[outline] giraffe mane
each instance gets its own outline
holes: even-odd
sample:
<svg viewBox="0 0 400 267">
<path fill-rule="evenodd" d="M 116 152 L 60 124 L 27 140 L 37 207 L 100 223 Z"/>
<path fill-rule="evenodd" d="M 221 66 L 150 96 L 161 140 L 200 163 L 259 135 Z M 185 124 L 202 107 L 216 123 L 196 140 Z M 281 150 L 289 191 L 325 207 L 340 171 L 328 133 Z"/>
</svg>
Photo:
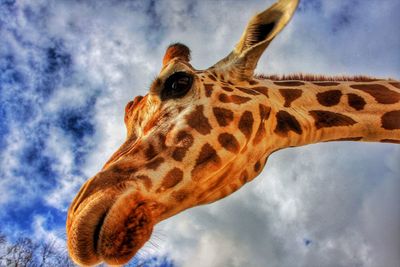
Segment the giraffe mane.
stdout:
<svg viewBox="0 0 400 267">
<path fill-rule="evenodd" d="M 258 79 L 267 79 L 275 81 L 293 80 L 310 81 L 347 81 L 362 82 L 366 82 L 384 80 L 393 80 L 390 78 L 385 79 L 383 78 L 378 78 L 369 76 L 361 75 L 349 76 L 343 75 L 331 76 L 311 74 L 297 73 L 291 74 L 285 74 L 281 75 L 273 74 L 257 74 L 254 76 Z"/>
</svg>

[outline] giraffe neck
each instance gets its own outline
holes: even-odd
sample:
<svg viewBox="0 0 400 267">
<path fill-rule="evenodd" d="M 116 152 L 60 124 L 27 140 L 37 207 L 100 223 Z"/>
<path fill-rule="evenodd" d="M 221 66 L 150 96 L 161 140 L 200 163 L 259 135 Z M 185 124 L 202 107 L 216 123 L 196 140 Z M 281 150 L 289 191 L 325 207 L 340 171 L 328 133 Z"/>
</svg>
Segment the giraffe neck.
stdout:
<svg viewBox="0 0 400 267">
<path fill-rule="evenodd" d="M 284 148 L 331 141 L 362 141 L 400 143 L 400 83 L 393 81 L 365 81 L 361 82 L 347 81 L 329 81 L 323 82 L 257 80 L 250 82 L 250 86 L 240 89 L 249 93 L 248 89 L 256 90 L 262 94 L 257 103 L 258 110 L 253 118 L 262 118 L 254 123 L 253 136 L 240 152 L 240 154 L 231 165 L 227 165 L 228 172 L 224 172 L 218 177 L 224 177 L 215 189 L 209 191 L 197 204 L 203 204 L 213 202 L 233 193 L 246 183 L 254 179 L 261 171 L 271 153 Z"/>
<path fill-rule="evenodd" d="M 276 149 L 293 146 L 300 146 L 314 143 L 332 141 L 366 141 L 400 143 L 400 83 L 386 80 L 357 82 L 351 81 L 330 81 L 322 82 L 300 81 L 273 81 L 269 80 L 265 83 L 270 88 L 269 93 L 272 111 L 274 112 L 273 121 L 275 125 L 272 129 L 277 136 Z"/>
</svg>

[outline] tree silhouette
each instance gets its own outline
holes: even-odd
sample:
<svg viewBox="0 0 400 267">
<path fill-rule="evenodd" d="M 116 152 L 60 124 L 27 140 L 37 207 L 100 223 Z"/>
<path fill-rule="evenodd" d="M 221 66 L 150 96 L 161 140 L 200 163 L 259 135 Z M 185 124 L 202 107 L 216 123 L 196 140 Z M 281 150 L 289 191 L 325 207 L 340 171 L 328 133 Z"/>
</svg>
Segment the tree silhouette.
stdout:
<svg viewBox="0 0 400 267">
<path fill-rule="evenodd" d="M 53 240 L 48 242 L 44 242 L 38 243 L 27 237 L 20 238 L 13 242 L 8 241 L 6 236 L 0 231 L 0 267 L 6 266 L 15 267 L 74 267 L 76 266 L 69 257 L 67 251 L 63 248 L 57 247 L 57 243 Z M 138 259 L 134 258 L 132 261 L 125 265 L 125 267 L 174 267 L 174 262 L 165 257 L 160 258 L 154 257 L 148 257 L 144 259 Z"/>
<path fill-rule="evenodd" d="M 54 240 L 49 242 L 39 243 L 32 241 L 32 239 L 25 237 L 17 239 L 15 242 L 8 242 L 6 236 L 0 232 L 0 266 L 25 267 L 47 267 L 62 266 L 69 267 L 76 266 L 69 258 L 66 252 L 61 249 L 56 247 L 56 243 Z"/>
</svg>

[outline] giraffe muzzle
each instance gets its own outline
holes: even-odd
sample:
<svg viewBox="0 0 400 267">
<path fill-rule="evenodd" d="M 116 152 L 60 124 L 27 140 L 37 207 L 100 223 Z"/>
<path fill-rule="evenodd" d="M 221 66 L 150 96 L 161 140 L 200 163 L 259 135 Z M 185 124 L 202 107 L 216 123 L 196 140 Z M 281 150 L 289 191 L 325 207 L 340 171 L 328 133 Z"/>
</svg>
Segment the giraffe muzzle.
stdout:
<svg viewBox="0 0 400 267">
<path fill-rule="evenodd" d="M 143 199 L 136 193 L 132 192 L 133 193 L 127 193 L 119 197 L 117 201 L 113 205 L 106 216 L 99 232 L 97 251 L 103 261 L 111 265 L 119 265 L 127 263 L 149 239 L 153 230 L 154 222 L 150 208 L 149 202 Z"/>
<path fill-rule="evenodd" d="M 120 265 L 126 263 L 131 259 L 150 237 L 153 229 L 154 223 L 152 215 L 150 201 L 146 201 L 141 195 L 133 190 L 122 193 L 117 193 L 111 190 L 107 193 L 99 191 L 79 203 L 78 207 L 71 208 L 67 221 L 67 226 L 68 248 L 71 258 L 78 264 L 82 266 L 92 266 L 103 262 L 113 265 Z"/>
</svg>

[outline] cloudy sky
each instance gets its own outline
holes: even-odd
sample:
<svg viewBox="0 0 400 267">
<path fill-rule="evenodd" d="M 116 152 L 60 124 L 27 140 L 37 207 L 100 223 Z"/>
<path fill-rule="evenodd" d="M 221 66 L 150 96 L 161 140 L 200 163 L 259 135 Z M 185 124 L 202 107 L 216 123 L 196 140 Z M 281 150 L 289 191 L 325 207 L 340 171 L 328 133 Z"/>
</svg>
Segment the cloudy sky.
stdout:
<svg viewBox="0 0 400 267">
<path fill-rule="evenodd" d="M 199 69 L 206 68 L 227 54 L 236 42 L 250 17 L 270 5 L 273 0 L 232 1 L 224 0 L 188 1 L 182 0 L 160 1 L 128 1 L 118 0 L 102 1 L 0 0 L 0 230 L 11 239 L 26 235 L 38 240 L 56 239 L 63 245 L 65 238 L 64 227 L 67 207 L 82 183 L 96 172 L 124 140 L 123 112 L 126 103 L 138 94 L 145 95 L 151 82 L 160 70 L 162 57 L 167 45 L 180 40 L 192 49 L 192 64 Z M 213 204 L 188 210 L 158 225 L 151 241 L 140 253 L 141 258 L 159 258 L 181 267 L 259 266 L 400 266 L 400 145 L 344 142 L 320 144 L 283 150 L 272 155 L 262 174 L 232 196 Z M 400 0 L 303 0 L 292 22 L 274 41 L 261 59 L 257 69 L 258 73 L 286 73 L 301 72 L 323 74 L 363 74 L 400 79 Z"/>
</svg>

